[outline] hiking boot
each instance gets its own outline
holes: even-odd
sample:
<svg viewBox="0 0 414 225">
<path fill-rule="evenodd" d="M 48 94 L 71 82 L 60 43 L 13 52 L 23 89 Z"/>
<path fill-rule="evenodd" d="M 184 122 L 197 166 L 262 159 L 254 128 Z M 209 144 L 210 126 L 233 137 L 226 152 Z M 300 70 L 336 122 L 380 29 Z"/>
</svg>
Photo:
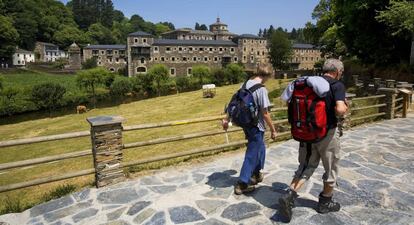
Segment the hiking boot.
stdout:
<svg viewBox="0 0 414 225">
<path fill-rule="evenodd" d="M 322 195 L 322 192 L 319 196 L 319 202 L 317 208 L 317 212 L 323 214 L 331 212 L 336 212 L 340 210 L 340 205 L 338 202 L 334 202 L 332 199 L 332 195 L 331 197 L 326 197 Z"/>
<path fill-rule="evenodd" d="M 250 179 L 250 183 L 253 185 L 257 185 L 257 184 L 262 182 L 264 178 L 264 177 L 263 173 L 259 172 L 258 173 L 254 173 Z"/>
<path fill-rule="evenodd" d="M 295 204 L 295 200 L 298 196 L 295 190 L 289 189 L 287 193 L 282 197 L 279 200 L 280 209 L 279 210 L 280 214 L 287 219 L 287 222 L 290 222 L 292 218 L 292 208 L 294 208 Z"/>
<path fill-rule="evenodd" d="M 243 183 L 245 182 L 238 181 L 234 188 L 234 192 L 236 195 L 240 195 L 245 193 L 249 193 L 255 190 L 255 186 L 254 185 Z"/>
</svg>

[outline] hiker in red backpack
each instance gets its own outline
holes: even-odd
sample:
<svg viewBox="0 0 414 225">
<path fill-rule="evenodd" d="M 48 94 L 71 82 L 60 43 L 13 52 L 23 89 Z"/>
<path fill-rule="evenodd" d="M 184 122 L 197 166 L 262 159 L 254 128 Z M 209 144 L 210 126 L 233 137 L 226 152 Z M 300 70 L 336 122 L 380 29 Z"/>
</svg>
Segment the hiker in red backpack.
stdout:
<svg viewBox="0 0 414 225">
<path fill-rule="evenodd" d="M 289 188 L 287 189 L 287 193 L 279 199 L 280 208 L 279 213 L 289 221 L 292 219 L 292 210 L 295 200 L 298 196 L 297 192 L 312 175 L 318 166 L 321 160 L 325 170 L 323 177 L 324 185 L 323 190 L 319 196 L 319 202 L 316 210 L 320 213 L 336 212 L 340 210 L 340 204 L 332 200 L 333 192 L 338 174 L 338 163 L 340 156 L 339 130 L 337 128 L 338 121 L 337 118 L 342 116 L 346 113 L 348 109 L 345 98 L 345 86 L 340 80 L 342 76 L 344 69 L 343 63 L 339 60 L 335 59 L 327 59 L 323 67 L 324 73 L 323 77 L 304 77 L 292 82 L 286 89 L 281 97 L 284 101 L 288 102 L 289 118 L 293 138 L 300 142 L 299 151 L 299 166 Z"/>
<path fill-rule="evenodd" d="M 239 180 L 235 185 L 234 192 L 237 195 L 254 191 L 255 189 L 255 185 L 263 181 L 263 176 L 261 170 L 264 168 L 266 149 L 264 141 L 265 123 L 268 125 L 271 131 L 271 138 L 276 139 L 276 131 L 271 118 L 269 109 L 270 103 L 267 90 L 263 84 L 270 78 L 270 74 L 260 73 L 261 74 L 255 75 L 245 82 L 232 98 L 226 110 L 227 118 L 223 120 L 223 127 L 226 131 L 230 124 L 234 124 L 242 128 L 248 141 L 245 157 L 240 173 Z"/>
</svg>

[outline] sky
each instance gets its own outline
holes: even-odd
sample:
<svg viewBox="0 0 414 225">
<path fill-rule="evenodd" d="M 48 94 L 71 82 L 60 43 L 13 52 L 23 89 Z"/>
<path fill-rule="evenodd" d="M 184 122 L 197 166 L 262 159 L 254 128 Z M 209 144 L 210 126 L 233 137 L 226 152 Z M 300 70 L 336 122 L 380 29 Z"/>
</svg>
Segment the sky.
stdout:
<svg viewBox="0 0 414 225">
<path fill-rule="evenodd" d="M 288 29 L 304 27 L 305 23 L 312 20 L 311 15 L 312 11 L 320 0 L 113 0 L 115 8 L 122 11 L 128 17 L 137 14 L 141 16 L 146 20 L 156 23 L 165 21 L 172 22 L 178 28 L 188 27 L 193 28 L 196 22 L 208 25 L 214 23 L 218 15 L 221 19 L 221 21 L 229 25 L 229 30 L 234 33 L 239 34 L 249 33 L 256 34 L 260 28 L 266 28 L 272 25 L 276 28 L 280 26 Z M 69 0 L 60 0 L 65 3 Z"/>
</svg>

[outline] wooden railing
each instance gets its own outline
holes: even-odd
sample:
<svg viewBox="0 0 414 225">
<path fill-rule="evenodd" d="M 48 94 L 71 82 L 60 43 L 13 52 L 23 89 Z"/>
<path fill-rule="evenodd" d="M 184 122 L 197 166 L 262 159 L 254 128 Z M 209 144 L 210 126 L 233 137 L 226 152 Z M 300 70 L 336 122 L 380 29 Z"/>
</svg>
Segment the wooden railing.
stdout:
<svg viewBox="0 0 414 225">
<path fill-rule="evenodd" d="M 93 145 L 91 149 L 57 155 L 0 164 L 0 171 L 8 170 L 70 159 L 79 158 L 87 156 L 94 156 L 94 168 L 48 177 L 36 179 L 24 182 L 0 186 L 0 193 L 52 182 L 94 174 L 97 182 L 103 170 L 107 175 L 114 171 L 134 166 L 204 153 L 214 151 L 240 147 L 246 144 L 247 140 L 237 140 L 229 141 L 227 134 L 232 133 L 242 132 L 242 128 L 231 128 L 227 132 L 221 129 L 214 131 L 206 131 L 166 137 L 131 143 L 121 143 L 119 149 L 115 146 L 107 149 L 107 152 L 100 153 L 98 148 L 109 143 L 117 145 L 115 139 L 111 140 L 101 141 L 98 147 Z M 369 119 L 383 118 L 390 119 L 394 118 L 397 114 L 402 113 L 402 117 L 408 115 L 406 111 L 408 98 L 402 95 L 393 89 L 385 89 L 381 95 L 350 99 L 351 107 L 345 121 L 347 127 L 357 124 L 356 121 L 363 121 Z M 227 137 L 225 143 L 214 146 L 201 147 L 183 152 L 134 161 L 122 161 L 122 151 L 128 149 L 182 141 L 206 137 L 216 136 L 217 135 L 224 135 Z M 211 117 L 156 123 L 127 126 L 121 127 L 120 132 L 110 124 L 108 129 L 101 132 L 110 135 L 123 135 L 119 133 L 140 130 L 180 126 L 221 120 L 225 116 L 214 116 Z M 85 131 L 38 137 L 14 140 L 0 141 L 0 148 L 68 139 L 90 136 L 92 137 L 92 143 L 97 137 L 96 128 L 102 128 L 102 124 L 91 127 L 91 131 Z M 120 160 L 118 164 L 105 164 L 103 169 L 100 165 L 99 157 L 103 157 L 108 161 Z M 278 140 L 290 138 L 290 132 L 283 132 L 278 134 Z M 288 125 L 288 119 L 274 121 L 276 126 L 280 127 L 284 124 Z M 286 112 L 287 107 L 270 109 L 272 113 Z M 360 106 L 354 106 L 359 102 L 366 100 L 375 104 Z M 365 110 L 375 110 L 375 113 L 364 114 L 360 115 Z M 115 122 L 121 124 L 121 121 Z"/>
</svg>

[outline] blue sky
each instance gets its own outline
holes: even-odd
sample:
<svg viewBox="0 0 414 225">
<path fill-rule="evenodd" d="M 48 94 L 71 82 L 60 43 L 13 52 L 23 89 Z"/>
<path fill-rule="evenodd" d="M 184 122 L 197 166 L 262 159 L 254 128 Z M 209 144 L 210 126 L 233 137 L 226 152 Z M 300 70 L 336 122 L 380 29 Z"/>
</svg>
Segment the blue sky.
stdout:
<svg viewBox="0 0 414 225">
<path fill-rule="evenodd" d="M 280 26 L 289 29 L 296 27 L 303 27 L 306 22 L 311 20 L 311 13 L 319 0 L 113 0 L 116 9 L 123 11 L 125 15 L 129 17 L 134 14 L 138 14 L 146 20 L 153 22 L 168 21 L 174 23 L 177 28 L 186 27 L 194 27 L 195 22 L 203 23 L 208 25 L 215 22 L 217 15 L 221 16 L 221 20 L 229 25 L 229 30 L 237 34 L 248 33 L 252 33 L 256 34 L 260 28 L 265 28 L 272 24 L 276 27 Z M 61 1 L 66 2 L 69 0 L 62 0 Z"/>
</svg>

